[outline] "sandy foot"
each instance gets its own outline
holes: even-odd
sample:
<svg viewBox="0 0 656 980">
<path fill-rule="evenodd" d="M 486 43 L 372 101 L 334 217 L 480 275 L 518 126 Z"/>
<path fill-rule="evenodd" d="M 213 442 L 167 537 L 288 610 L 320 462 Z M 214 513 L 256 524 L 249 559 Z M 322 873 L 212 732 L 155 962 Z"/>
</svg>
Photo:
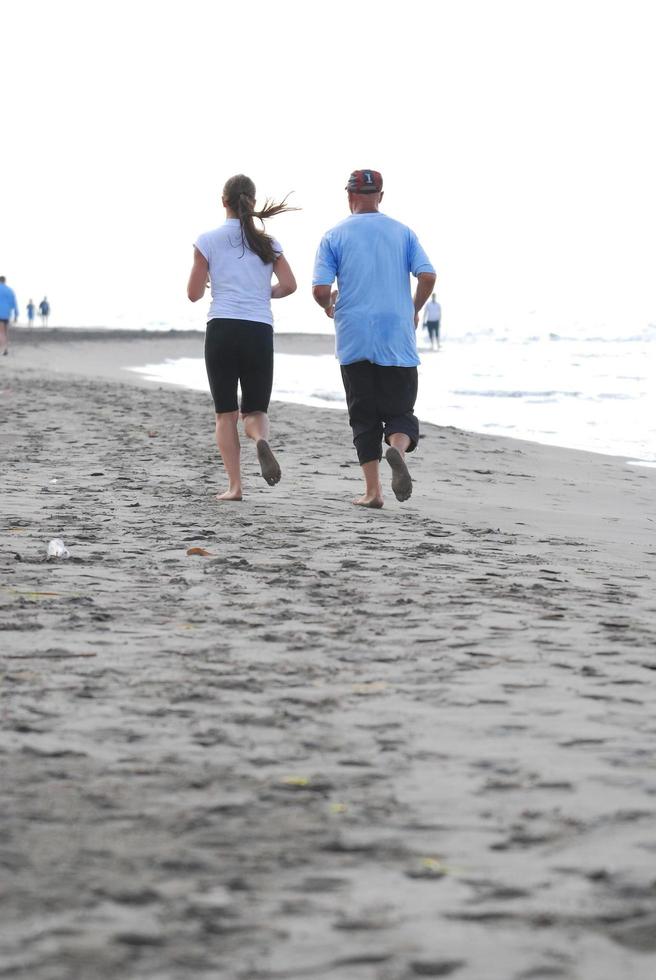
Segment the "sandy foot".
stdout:
<svg viewBox="0 0 656 980">
<path fill-rule="evenodd" d="M 392 489 L 398 501 L 403 501 L 409 499 L 412 494 L 412 481 L 408 470 L 403 458 L 397 449 L 390 447 L 386 452 L 385 456 L 392 470 Z"/>
<path fill-rule="evenodd" d="M 257 442 L 256 447 L 258 459 L 261 467 L 262 476 L 268 484 L 272 486 L 278 483 L 281 478 L 281 469 L 267 441 L 262 439 Z"/>
</svg>

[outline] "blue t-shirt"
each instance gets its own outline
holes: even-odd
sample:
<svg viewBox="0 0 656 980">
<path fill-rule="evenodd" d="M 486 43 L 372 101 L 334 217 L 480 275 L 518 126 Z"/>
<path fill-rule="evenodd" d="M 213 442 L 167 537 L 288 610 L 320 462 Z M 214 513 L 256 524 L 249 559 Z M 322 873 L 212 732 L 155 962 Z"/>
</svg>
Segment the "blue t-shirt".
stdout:
<svg viewBox="0 0 656 980">
<path fill-rule="evenodd" d="M 238 219 L 227 219 L 223 225 L 212 231 L 201 234 L 194 244 L 208 262 L 212 299 L 209 311 L 209 318 L 231 318 L 273 324 L 271 305 L 271 284 L 273 264 L 263 262 L 242 240 L 240 223 Z M 274 237 L 273 248 L 276 255 L 282 254 L 282 246 Z"/>
<path fill-rule="evenodd" d="M 18 317 L 18 308 L 16 298 L 13 290 L 4 283 L 0 283 L 0 320 L 10 320 L 14 316 Z"/>
<path fill-rule="evenodd" d="M 335 311 L 336 355 L 342 366 L 364 360 L 380 365 L 412 367 L 420 363 L 417 351 L 410 274 L 434 273 L 434 269 L 413 230 L 379 212 L 351 215 L 326 233 L 321 240 L 315 260 L 313 285 L 331 285 L 337 279 L 339 293 Z"/>
</svg>

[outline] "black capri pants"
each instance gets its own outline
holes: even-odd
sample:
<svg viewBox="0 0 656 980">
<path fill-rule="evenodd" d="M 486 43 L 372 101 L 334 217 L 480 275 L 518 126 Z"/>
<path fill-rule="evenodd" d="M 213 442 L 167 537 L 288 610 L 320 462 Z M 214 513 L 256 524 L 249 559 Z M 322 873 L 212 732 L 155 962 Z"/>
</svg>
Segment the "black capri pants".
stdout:
<svg viewBox="0 0 656 980">
<path fill-rule="evenodd" d="M 267 412 L 271 396 L 273 377 L 273 328 L 270 324 L 239 319 L 217 318 L 208 321 L 205 338 L 205 361 L 210 389 L 217 414 L 241 410 L 242 415 L 258 412 Z M 238 386 L 241 386 L 241 407 L 238 400 Z"/>
<path fill-rule="evenodd" d="M 361 464 L 382 458 L 382 438 L 389 444 L 389 436 L 395 433 L 405 433 L 410 439 L 409 453 L 415 449 L 419 438 L 419 425 L 414 410 L 418 387 L 418 375 L 416 367 L 381 366 L 368 361 L 361 361 L 341 367 L 354 444 Z"/>
</svg>

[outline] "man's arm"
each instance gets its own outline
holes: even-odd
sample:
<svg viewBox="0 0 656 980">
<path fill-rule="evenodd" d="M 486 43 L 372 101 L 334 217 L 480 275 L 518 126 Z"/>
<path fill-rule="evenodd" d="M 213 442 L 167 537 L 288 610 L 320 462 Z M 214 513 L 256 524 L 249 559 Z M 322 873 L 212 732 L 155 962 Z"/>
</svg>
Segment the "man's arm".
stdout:
<svg viewBox="0 0 656 980">
<path fill-rule="evenodd" d="M 333 284 L 338 275 L 339 261 L 331 242 L 331 232 L 328 232 L 321 240 L 316 254 L 313 275 L 313 286 L 312 290 L 315 301 L 322 307 L 329 318 L 334 318 L 335 304 L 337 297 L 337 290 L 333 290 Z"/>
<path fill-rule="evenodd" d="M 415 329 L 418 325 L 419 319 L 419 313 L 422 308 L 432 293 L 436 280 L 436 273 L 423 272 L 418 274 L 417 279 L 417 285 L 414 297 L 414 303 L 415 315 L 414 315 Z"/>
<path fill-rule="evenodd" d="M 312 289 L 314 299 L 324 310 L 329 318 L 334 318 L 334 308 L 338 293 L 337 290 L 333 290 L 331 285 L 315 285 Z"/>
</svg>

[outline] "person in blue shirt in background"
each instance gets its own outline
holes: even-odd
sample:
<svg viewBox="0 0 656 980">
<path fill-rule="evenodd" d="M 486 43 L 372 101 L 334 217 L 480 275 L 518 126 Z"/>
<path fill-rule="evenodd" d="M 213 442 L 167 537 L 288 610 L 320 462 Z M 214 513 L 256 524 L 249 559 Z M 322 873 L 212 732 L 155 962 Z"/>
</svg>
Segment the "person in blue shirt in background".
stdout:
<svg viewBox="0 0 656 980">
<path fill-rule="evenodd" d="M 389 447 L 385 454 L 392 471 L 392 489 L 399 502 L 410 498 L 413 484 L 404 457 L 415 449 L 419 438 L 418 421 L 414 413 L 418 385 L 416 331 L 420 311 L 433 290 L 436 273 L 413 230 L 378 211 L 383 195 L 383 179 L 379 171 L 365 169 L 352 172 L 346 187 L 351 215 L 324 234 L 316 255 L 313 278 L 313 297 L 335 323 L 336 355 L 340 364 L 353 438 L 365 481 L 365 493 L 352 502 L 359 506 L 380 509 L 384 504 L 380 470 L 383 437 Z M 410 285 L 410 274 L 417 278 L 417 287 L 413 298 Z M 331 288 L 336 278 L 338 290 Z"/>
<path fill-rule="evenodd" d="M 27 317 L 28 319 L 28 326 L 33 326 L 36 306 L 31 298 L 26 306 Z"/>
<path fill-rule="evenodd" d="M 8 325 L 11 319 L 15 323 L 18 317 L 18 306 L 14 292 L 6 283 L 5 276 L 0 276 L 0 355 L 8 355 Z"/>
</svg>

